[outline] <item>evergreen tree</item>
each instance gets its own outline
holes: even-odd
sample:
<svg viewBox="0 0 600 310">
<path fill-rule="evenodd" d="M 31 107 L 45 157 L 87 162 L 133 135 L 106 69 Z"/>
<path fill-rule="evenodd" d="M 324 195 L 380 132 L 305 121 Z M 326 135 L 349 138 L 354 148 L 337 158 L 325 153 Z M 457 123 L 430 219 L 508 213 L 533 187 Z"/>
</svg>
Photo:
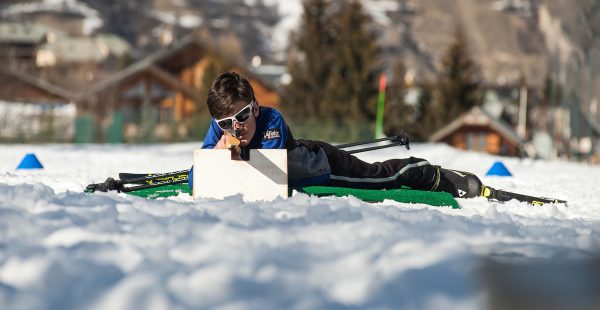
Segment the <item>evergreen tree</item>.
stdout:
<svg viewBox="0 0 600 310">
<path fill-rule="evenodd" d="M 407 92 L 407 86 L 404 81 L 405 67 L 401 61 L 395 66 L 393 78 L 386 90 L 386 102 L 384 116 L 384 133 L 389 136 L 399 134 L 403 131 L 409 135 L 412 140 L 419 141 L 423 141 L 427 139 L 432 132 L 432 128 L 437 127 L 441 122 L 439 118 L 440 115 L 436 115 L 432 108 L 433 106 L 433 88 L 430 83 L 424 83 L 420 88 L 420 92 L 416 104 L 408 104 L 404 99 Z M 436 117 L 430 117 L 433 113 Z"/>
<path fill-rule="evenodd" d="M 481 105 L 483 97 L 480 88 L 479 69 L 475 62 L 471 59 L 469 54 L 465 35 L 461 27 L 457 26 L 455 34 L 455 39 L 443 57 L 441 63 L 441 68 L 439 73 L 434 105 L 429 110 L 430 123 L 435 126 L 435 130 L 453 120 L 461 114 L 475 106 Z"/>
<path fill-rule="evenodd" d="M 331 21 L 328 12 L 329 0 L 308 0 L 303 3 L 303 13 L 299 32 L 294 35 L 294 48 L 288 68 L 292 80 L 287 89 L 287 100 L 285 109 L 292 114 L 310 117 L 321 115 L 322 101 L 326 83 L 329 76 L 332 58 L 330 51 L 332 44 L 332 39 L 329 35 Z"/>
<path fill-rule="evenodd" d="M 304 11 L 300 28 L 294 41 L 295 52 L 292 56 L 288 69 L 292 79 L 287 91 L 286 111 L 293 114 L 324 119 L 329 118 L 348 121 L 357 121 L 373 119 L 376 113 L 377 79 L 381 71 L 378 65 L 378 49 L 375 35 L 370 28 L 370 18 L 366 13 L 358 0 L 345 1 L 309 0 L 304 3 Z"/>
<path fill-rule="evenodd" d="M 382 70 L 379 66 L 378 51 L 375 34 L 371 29 L 370 25 L 371 21 L 370 16 L 365 13 L 359 0 L 341 1 L 339 10 L 335 15 L 332 31 L 332 36 L 335 44 L 330 52 L 334 52 L 330 75 L 325 86 L 326 113 L 330 116 L 350 121 L 375 119 L 378 85 L 378 78 Z"/>
</svg>

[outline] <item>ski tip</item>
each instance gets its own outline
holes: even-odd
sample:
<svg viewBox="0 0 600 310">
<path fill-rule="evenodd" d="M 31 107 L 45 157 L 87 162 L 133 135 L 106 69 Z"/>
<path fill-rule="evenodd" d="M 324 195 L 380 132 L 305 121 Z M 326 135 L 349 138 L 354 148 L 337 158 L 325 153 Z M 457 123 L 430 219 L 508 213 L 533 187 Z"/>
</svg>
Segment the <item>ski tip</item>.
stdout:
<svg viewBox="0 0 600 310">
<path fill-rule="evenodd" d="M 566 201 L 557 199 L 549 199 L 545 201 L 540 201 L 534 200 L 530 202 L 528 202 L 532 205 L 537 206 L 541 206 L 547 204 L 563 204 L 566 206 L 568 206 Z"/>
<path fill-rule="evenodd" d="M 525 196 L 524 197 L 526 198 L 521 201 L 527 202 L 532 205 L 538 205 L 540 206 L 546 204 L 563 204 L 567 207 L 567 201 L 554 198 L 543 197 Z M 521 199 L 515 198 L 519 201 Z"/>
<path fill-rule="evenodd" d="M 498 190 L 488 186 L 483 185 L 482 187 L 480 196 L 483 197 L 488 198 L 488 200 L 493 200 L 503 202 L 509 201 L 514 199 L 521 202 L 525 202 L 531 205 L 536 206 L 541 206 L 545 204 L 563 204 L 567 207 L 567 201 L 553 198 L 540 197 L 525 195 L 507 191 L 502 190 Z"/>
<path fill-rule="evenodd" d="M 568 204 L 566 200 L 554 199 L 555 200 L 551 203 L 556 204 L 564 204 L 566 208 L 567 206 L 568 208 Z"/>
</svg>

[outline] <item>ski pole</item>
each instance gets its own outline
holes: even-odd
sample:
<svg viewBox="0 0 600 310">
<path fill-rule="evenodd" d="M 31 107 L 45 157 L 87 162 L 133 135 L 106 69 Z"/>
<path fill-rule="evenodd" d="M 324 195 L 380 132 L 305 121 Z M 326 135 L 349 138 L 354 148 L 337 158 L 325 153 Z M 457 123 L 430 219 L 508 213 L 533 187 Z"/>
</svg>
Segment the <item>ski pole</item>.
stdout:
<svg viewBox="0 0 600 310">
<path fill-rule="evenodd" d="M 391 141 L 392 143 L 384 145 L 375 146 L 352 150 L 348 151 L 348 153 L 352 154 L 380 149 L 391 147 L 404 145 L 408 151 L 410 149 L 409 138 L 403 131 L 401 134 L 396 136 L 360 142 L 351 143 L 342 145 L 337 147 L 341 149 L 353 146 L 378 142 L 385 141 Z"/>
<path fill-rule="evenodd" d="M 366 144 L 370 144 L 380 142 L 386 141 L 397 142 L 401 142 L 406 141 L 406 144 L 408 144 L 408 136 L 404 133 L 402 132 L 401 134 L 394 136 L 375 139 L 363 141 L 344 144 L 338 145 L 336 145 L 336 147 L 342 149 Z"/>
<path fill-rule="evenodd" d="M 395 142 L 397 143 L 393 143 L 384 145 L 369 147 L 360 149 L 352 150 L 348 151 L 349 154 L 353 154 L 357 153 L 370 151 L 380 149 L 392 147 L 397 146 L 401 146 L 403 145 L 407 147 L 407 149 L 409 149 L 409 145 L 405 143 L 401 142 Z"/>
</svg>

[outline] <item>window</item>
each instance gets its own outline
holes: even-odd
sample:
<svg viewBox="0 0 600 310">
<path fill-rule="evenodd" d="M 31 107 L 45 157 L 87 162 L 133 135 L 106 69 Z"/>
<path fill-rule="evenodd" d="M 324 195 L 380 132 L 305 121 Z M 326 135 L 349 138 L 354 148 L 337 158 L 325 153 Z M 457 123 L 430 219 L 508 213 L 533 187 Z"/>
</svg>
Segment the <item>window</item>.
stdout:
<svg viewBox="0 0 600 310">
<path fill-rule="evenodd" d="M 467 150 L 471 150 L 473 149 L 473 145 L 474 135 L 472 132 L 468 132 L 467 135 Z"/>
<path fill-rule="evenodd" d="M 486 132 L 482 132 L 480 133 L 479 134 L 479 146 L 478 150 L 482 151 L 486 151 L 487 141 L 487 136 Z"/>
<path fill-rule="evenodd" d="M 468 132 L 466 136 L 467 140 L 467 150 L 482 151 L 486 151 L 487 147 L 487 133 L 485 132 Z"/>
</svg>

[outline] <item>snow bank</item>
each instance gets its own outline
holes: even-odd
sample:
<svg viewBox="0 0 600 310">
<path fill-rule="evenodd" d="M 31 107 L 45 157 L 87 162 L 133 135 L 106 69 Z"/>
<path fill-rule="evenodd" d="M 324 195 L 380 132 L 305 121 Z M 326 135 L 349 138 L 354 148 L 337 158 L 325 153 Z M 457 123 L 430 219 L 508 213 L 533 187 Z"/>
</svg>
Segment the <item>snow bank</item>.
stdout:
<svg viewBox="0 0 600 310">
<path fill-rule="evenodd" d="M 486 259 L 513 262 L 545 260 L 583 260 L 596 257 L 600 248 L 600 194 L 596 188 L 600 168 L 572 163 L 501 158 L 515 176 L 507 179 L 483 178 L 487 184 L 524 193 L 554 196 L 568 200 L 569 206 L 534 207 L 512 201 L 504 204 L 490 203 L 483 199 L 460 200 L 461 210 L 391 202 L 368 204 L 353 198 L 316 198 L 302 194 L 268 203 L 243 203 L 241 197 L 231 197 L 221 201 L 193 200 L 188 196 L 152 201 L 117 193 L 82 194 L 84 186 L 121 172 L 174 171 L 191 166 L 193 144 L 143 146 L 73 145 L 28 146 L 20 145 L 0 146 L 0 307 L 5 308 L 34 309 L 152 309 L 221 308 L 244 309 L 335 308 L 353 307 L 391 309 L 481 308 L 487 302 L 486 283 L 480 275 Z M 498 157 L 455 150 L 443 145 L 415 145 L 409 154 L 399 148 L 363 154 L 362 158 L 370 161 L 410 155 L 426 158 L 432 163 L 482 174 Z M 30 152 L 35 153 L 47 169 L 37 171 L 14 171 L 21 157 Z"/>
</svg>

